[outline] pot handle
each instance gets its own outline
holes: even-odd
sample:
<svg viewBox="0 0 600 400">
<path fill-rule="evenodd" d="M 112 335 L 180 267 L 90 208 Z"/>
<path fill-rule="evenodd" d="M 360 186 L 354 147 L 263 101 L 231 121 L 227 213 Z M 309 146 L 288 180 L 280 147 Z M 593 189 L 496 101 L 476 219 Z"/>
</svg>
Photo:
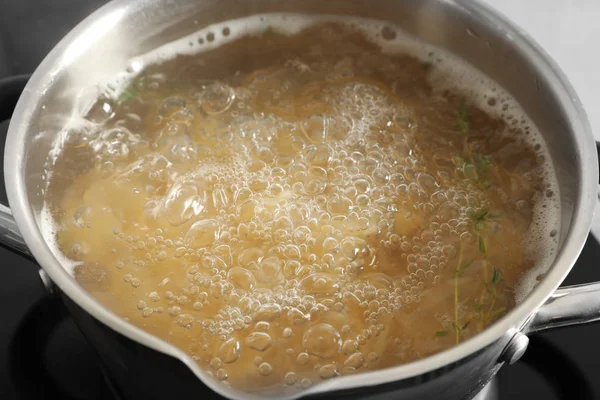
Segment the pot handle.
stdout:
<svg viewBox="0 0 600 400">
<path fill-rule="evenodd" d="M 524 329 L 524 333 L 533 333 L 549 329 L 600 321 L 600 283 L 590 283 L 592 284 L 575 285 L 557 289 L 554 293 L 527 323 Z"/>
<path fill-rule="evenodd" d="M 4 247 L 23 256 L 31 261 L 35 261 L 20 233 L 12 215 L 10 208 L 6 205 L 0 203 L 0 246 Z M 0 79 L 0 122 L 10 119 L 12 113 L 21 93 L 29 79 L 30 75 L 20 75 L 7 78 Z"/>
<path fill-rule="evenodd" d="M 552 295 L 529 320 L 523 329 L 524 333 L 533 333 L 549 329 L 600 321 L 600 282 L 593 283 L 569 286 L 557 289 Z M 593 218 L 591 236 L 590 240 L 600 240 L 600 191 L 599 189 L 597 200 L 595 213 Z M 597 149 L 600 156 L 600 142 L 596 142 Z"/>
</svg>

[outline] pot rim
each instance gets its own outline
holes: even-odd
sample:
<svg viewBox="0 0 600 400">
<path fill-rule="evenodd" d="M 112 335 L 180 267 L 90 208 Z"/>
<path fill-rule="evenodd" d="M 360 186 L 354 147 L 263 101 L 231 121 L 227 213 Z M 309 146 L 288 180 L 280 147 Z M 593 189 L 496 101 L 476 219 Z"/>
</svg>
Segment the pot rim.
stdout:
<svg viewBox="0 0 600 400">
<path fill-rule="evenodd" d="M 520 330 L 524 324 L 558 287 L 573 266 L 588 236 L 597 195 L 598 169 L 586 165 L 597 165 L 597 155 L 590 125 L 582 105 L 572 86 L 555 61 L 529 35 L 491 7 L 477 0 L 452 0 L 456 5 L 509 37 L 550 82 L 567 113 L 576 137 L 575 151 L 578 156 L 578 171 L 582 181 L 569 230 L 552 266 L 542 281 L 509 313 L 479 334 L 451 348 L 420 360 L 390 368 L 338 378 L 318 383 L 308 390 L 288 397 L 292 398 L 337 389 L 370 386 L 413 377 L 447 366 L 486 347 L 516 329 Z M 60 41 L 37 68 L 24 90 L 14 111 L 8 132 L 5 151 L 5 180 L 9 203 L 21 234 L 38 262 L 63 293 L 96 319 L 117 332 L 139 343 L 180 360 L 206 385 L 219 394 L 232 398 L 264 398 L 259 396 L 225 387 L 208 376 L 191 357 L 178 348 L 125 321 L 97 301 L 80 286 L 64 268 L 46 243 L 36 222 L 36 217 L 29 205 L 24 174 L 26 159 L 24 152 L 30 119 L 39 105 L 41 95 L 52 85 L 53 79 L 65 62 L 66 51 L 81 37 L 99 35 L 105 30 L 100 24 L 108 20 L 118 23 L 132 6 L 127 0 L 113 0 L 97 10 L 81 22 Z"/>
</svg>

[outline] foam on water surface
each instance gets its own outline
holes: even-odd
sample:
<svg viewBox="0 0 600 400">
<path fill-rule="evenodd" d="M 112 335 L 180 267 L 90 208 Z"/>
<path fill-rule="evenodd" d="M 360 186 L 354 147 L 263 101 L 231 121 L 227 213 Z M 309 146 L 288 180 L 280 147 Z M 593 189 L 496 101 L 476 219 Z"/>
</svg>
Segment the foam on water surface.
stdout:
<svg viewBox="0 0 600 400">
<path fill-rule="evenodd" d="M 459 58 L 443 50 L 420 41 L 404 32 L 400 28 L 369 19 L 328 15 L 278 14 L 264 14 L 213 24 L 145 54 L 134 58 L 123 72 L 106 85 L 109 94 L 117 98 L 132 80 L 148 66 L 161 63 L 182 55 L 194 55 L 215 49 L 249 35 L 259 35 L 270 29 L 280 34 L 295 35 L 314 25 L 325 22 L 343 23 L 361 31 L 372 41 L 380 46 L 382 52 L 390 54 L 409 54 L 434 65 L 429 76 L 432 86 L 439 91 L 450 89 L 463 93 L 477 106 L 491 115 L 514 121 L 522 130 L 527 131 L 528 135 L 520 137 L 528 143 L 545 159 L 543 167 L 550 196 L 540 195 L 535 205 L 533 222 L 527 240 L 527 247 L 531 258 L 537 261 L 535 266 L 522 280 L 515 294 L 518 303 L 535 287 L 538 276 L 546 272 L 554 259 L 560 220 L 559 191 L 551 160 L 542 136 L 514 98 L 501 87 L 483 73 Z M 83 119 L 93 100 L 90 96 L 91 89 L 82 94 L 82 105 L 69 117 L 64 131 L 59 134 L 50 158 L 55 160 L 61 152 L 67 131 L 84 127 L 88 122 Z M 54 243 L 49 213 L 44 211 L 45 236 L 50 243 Z M 64 262 L 66 268 L 72 271 L 73 262 Z M 101 93 L 96 89 L 93 93 Z"/>
</svg>

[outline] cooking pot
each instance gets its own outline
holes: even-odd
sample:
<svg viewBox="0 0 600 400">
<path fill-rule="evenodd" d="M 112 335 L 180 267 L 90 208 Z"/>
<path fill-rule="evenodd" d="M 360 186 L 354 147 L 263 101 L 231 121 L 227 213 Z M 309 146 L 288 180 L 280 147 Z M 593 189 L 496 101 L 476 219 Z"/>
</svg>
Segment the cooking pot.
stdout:
<svg viewBox="0 0 600 400">
<path fill-rule="evenodd" d="M 88 340 L 95 348 L 117 391 L 124 398 L 162 399 L 183 396 L 226 397 L 239 399 L 264 397 L 238 391 L 217 383 L 183 351 L 130 324 L 102 306 L 80 286 L 63 267 L 42 234 L 40 214 L 44 198 L 46 159 L 64 123 L 63 115 L 78 111 L 82 93 L 93 97 L 92 88 L 124 70 L 129 59 L 211 24 L 259 13 L 290 12 L 360 16 L 385 21 L 398 26 L 406 32 L 463 58 L 494 79 L 517 99 L 542 133 L 550 151 L 560 186 L 561 222 L 558 249 L 551 267 L 534 289 L 509 313 L 481 333 L 447 350 L 421 360 L 391 368 L 323 381 L 296 396 L 349 396 L 386 397 L 392 390 L 397 398 L 472 398 L 504 364 L 517 361 L 527 348 L 527 335 L 543 329 L 600 320 L 600 283 L 557 289 L 574 264 L 588 235 L 598 194 L 598 177 L 596 148 L 584 110 L 567 79 L 548 55 L 521 30 L 484 4 L 468 0 L 116 0 L 99 9 L 70 32 L 49 54 L 29 80 L 12 115 L 5 148 L 4 171 L 10 207 L 0 207 L 0 239 L 4 245 L 36 260 L 41 266 L 46 284 L 62 301 Z M 5 108 L 16 82 L 6 81 L 0 93 L 0 109 Z"/>
</svg>

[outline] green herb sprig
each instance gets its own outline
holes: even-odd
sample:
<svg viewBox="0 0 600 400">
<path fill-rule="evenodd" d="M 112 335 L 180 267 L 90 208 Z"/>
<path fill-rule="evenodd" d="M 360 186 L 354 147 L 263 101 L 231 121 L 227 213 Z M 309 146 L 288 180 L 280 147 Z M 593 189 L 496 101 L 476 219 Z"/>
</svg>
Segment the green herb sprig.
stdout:
<svg viewBox="0 0 600 400">
<path fill-rule="evenodd" d="M 133 79 L 123 92 L 122 91 L 117 100 L 118 104 L 123 104 L 127 103 L 137 97 L 143 88 L 144 86 L 144 77 L 139 77 L 134 79 Z"/>
<path fill-rule="evenodd" d="M 456 112 L 456 119 L 457 125 L 462 133 L 465 134 L 469 133 L 471 123 L 470 118 L 470 114 L 468 106 L 464 99 Z"/>
</svg>

